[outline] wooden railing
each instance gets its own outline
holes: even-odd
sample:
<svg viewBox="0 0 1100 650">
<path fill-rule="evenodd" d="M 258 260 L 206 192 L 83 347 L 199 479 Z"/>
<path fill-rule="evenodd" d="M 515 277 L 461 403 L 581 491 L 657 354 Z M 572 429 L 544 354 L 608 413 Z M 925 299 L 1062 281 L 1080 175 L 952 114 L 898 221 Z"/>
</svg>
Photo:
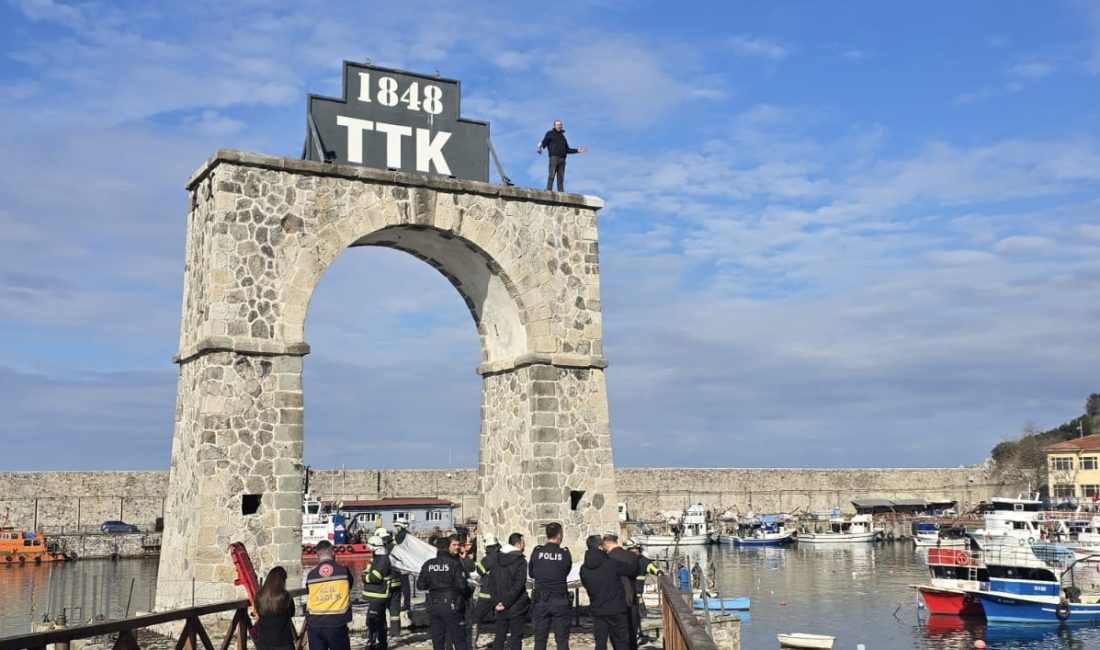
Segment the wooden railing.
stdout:
<svg viewBox="0 0 1100 650">
<path fill-rule="evenodd" d="M 175 645 L 175 650 L 217 650 L 200 620 L 201 616 L 233 611 L 234 615 L 219 646 L 220 650 L 227 650 L 235 643 L 236 650 L 247 650 L 249 630 L 252 626 L 248 600 L 238 600 L 196 607 L 174 610 L 119 620 L 52 630 L 13 637 L 0 638 L 0 650 L 43 650 L 52 643 L 56 650 L 68 650 L 70 643 L 75 640 L 116 634 L 113 650 L 141 650 L 135 632 L 140 629 L 183 620 L 184 625 Z M 304 595 L 307 589 L 288 590 L 292 597 Z M 296 639 L 295 647 L 300 650 L 304 639 L 303 634 Z"/>
<path fill-rule="evenodd" d="M 690 598 L 690 595 L 680 591 L 669 576 L 663 575 L 658 577 L 664 640 L 664 650 L 717 650 L 716 644 L 696 618 L 691 604 L 685 597 Z"/>
</svg>

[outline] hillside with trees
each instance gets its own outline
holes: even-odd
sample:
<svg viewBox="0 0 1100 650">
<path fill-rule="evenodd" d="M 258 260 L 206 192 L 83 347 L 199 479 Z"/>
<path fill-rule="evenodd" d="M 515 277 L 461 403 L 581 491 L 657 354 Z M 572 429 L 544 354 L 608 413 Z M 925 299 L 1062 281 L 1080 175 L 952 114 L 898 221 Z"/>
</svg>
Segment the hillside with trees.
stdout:
<svg viewBox="0 0 1100 650">
<path fill-rule="evenodd" d="M 991 455 L 994 465 L 994 473 L 1002 477 L 1015 477 L 1031 484 L 1033 490 L 1042 492 L 1046 497 L 1047 479 L 1047 467 L 1044 447 L 1074 438 L 1100 433 L 1100 393 L 1094 393 L 1089 395 L 1086 401 L 1084 414 L 1049 430 L 1041 431 L 1035 423 L 1030 421 L 1025 424 L 1019 439 L 1001 442 L 993 448 Z"/>
</svg>

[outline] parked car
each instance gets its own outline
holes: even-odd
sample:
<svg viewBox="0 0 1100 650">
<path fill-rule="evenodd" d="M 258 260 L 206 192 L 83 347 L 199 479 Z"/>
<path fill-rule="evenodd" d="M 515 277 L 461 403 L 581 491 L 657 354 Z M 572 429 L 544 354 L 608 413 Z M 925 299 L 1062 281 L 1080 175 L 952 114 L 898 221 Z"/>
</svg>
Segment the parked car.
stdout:
<svg viewBox="0 0 1100 650">
<path fill-rule="evenodd" d="M 137 526 L 132 524 L 128 524 L 124 522 L 115 520 L 110 521 L 106 521 L 101 524 L 101 531 L 105 533 L 121 533 L 140 532 Z"/>
</svg>

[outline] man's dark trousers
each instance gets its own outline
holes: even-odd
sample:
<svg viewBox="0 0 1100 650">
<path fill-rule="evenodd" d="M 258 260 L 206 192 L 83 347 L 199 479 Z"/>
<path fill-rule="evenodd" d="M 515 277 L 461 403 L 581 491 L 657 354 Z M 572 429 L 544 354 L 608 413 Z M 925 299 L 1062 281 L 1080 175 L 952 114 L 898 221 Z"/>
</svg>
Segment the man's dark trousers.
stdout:
<svg viewBox="0 0 1100 650">
<path fill-rule="evenodd" d="M 640 627 L 640 620 L 638 616 L 639 611 L 637 601 L 635 601 L 629 608 L 626 614 L 626 624 L 629 631 L 626 635 L 628 643 L 628 650 L 638 650 L 638 634 L 637 632 Z"/>
<path fill-rule="evenodd" d="M 495 622 L 495 635 L 491 650 L 504 650 L 506 645 L 509 650 L 520 650 L 522 643 L 523 631 L 526 621 L 526 617 L 521 615 L 508 618 L 502 618 L 498 617 Z M 505 642 L 505 636 L 508 636 L 507 645 Z"/>
<path fill-rule="evenodd" d="M 548 178 L 545 190 L 550 191 L 556 176 L 557 191 L 564 192 L 564 177 L 566 165 L 566 160 L 565 156 L 557 156 L 549 155 L 549 169 Z"/>
<path fill-rule="evenodd" d="M 307 637 L 310 650 L 350 650 L 350 641 L 347 625 L 339 625 L 341 626 L 317 627 L 307 627 Z"/>
<path fill-rule="evenodd" d="M 571 624 L 572 611 L 568 594 L 548 596 L 544 601 L 540 595 L 533 605 L 534 650 L 546 650 L 549 634 L 553 630 L 557 650 L 568 650 L 568 640 Z"/>
<path fill-rule="evenodd" d="M 629 643 L 629 613 L 620 613 L 615 615 L 593 616 L 594 630 L 595 650 L 606 650 L 609 635 L 614 650 L 627 650 Z"/>
<path fill-rule="evenodd" d="M 429 600 L 428 608 L 430 628 L 433 650 L 467 650 L 467 634 L 465 624 L 465 605 L 462 599 L 458 598 L 451 599 Z"/>
</svg>

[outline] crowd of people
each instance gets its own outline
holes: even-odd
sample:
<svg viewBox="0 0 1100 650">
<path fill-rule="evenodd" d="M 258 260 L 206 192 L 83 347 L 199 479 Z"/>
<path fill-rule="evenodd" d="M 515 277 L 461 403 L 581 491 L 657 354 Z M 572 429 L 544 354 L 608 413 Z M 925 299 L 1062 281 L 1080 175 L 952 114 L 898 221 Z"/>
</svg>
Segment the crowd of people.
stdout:
<svg viewBox="0 0 1100 650">
<path fill-rule="evenodd" d="M 458 535 L 440 536 L 433 540 L 437 555 L 423 563 L 416 578 L 416 589 L 425 592 L 433 650 L 467 650 L 487 628 L 493 632 L 492 650 L 520 650 L 528 621 L 532 624 L 535 650 L 545 650 L 552 632 L 557 650 L 568 650 L 575 606 L 568 586 L 574 557 L 562 543 L 564 530 L 559 522 L 545 525 L 546 543 L 534 547 L 527 557 L 525 535 L 513 532 L 502 545 L 492 533 L 481 536 L 484 554 L 478 561 L 466 554 Z M 606 650 L 609 640 L 614 650 L 636 650 L 641 638 L 642 592 L 647 575 L 661 575 L 657 563 L 643 556 L 641 545 L 629 540 L 620 545 L 617 532 L 588 536 L 578 577 L 587 594 L 597 650 Z M 349 624 L 352 618 L 353 573 L 335 560 L 332 544 L 322 540 L 315 548 L 319 563 L 307 574 L 306 632 L 311 650 L 350 650 Z M 409 577 L 393 567 L 389 552 L 404 539 L 408 525 L 400 522 L 392 535 L 380 529 L 367 541 L 373 552 L 369 565 L 362 571 L 362 597 L 367 603 L 367 650 L 388 650 L 390 639 L 400 632 L 400 611 L 409 607 Z M 255 643 L 262 650 L 288 650 L 294 646 L 291 618 L 296 610 L 286 588 L 286 573 L 281 566 L 271 570 L 256 597 L 256 610 L 260 617 Z M 476 593 L 469 578 L 475 572 L 479 578 Z M 529 579 L 534 587 L 528 592 Z"/>
</svg>

